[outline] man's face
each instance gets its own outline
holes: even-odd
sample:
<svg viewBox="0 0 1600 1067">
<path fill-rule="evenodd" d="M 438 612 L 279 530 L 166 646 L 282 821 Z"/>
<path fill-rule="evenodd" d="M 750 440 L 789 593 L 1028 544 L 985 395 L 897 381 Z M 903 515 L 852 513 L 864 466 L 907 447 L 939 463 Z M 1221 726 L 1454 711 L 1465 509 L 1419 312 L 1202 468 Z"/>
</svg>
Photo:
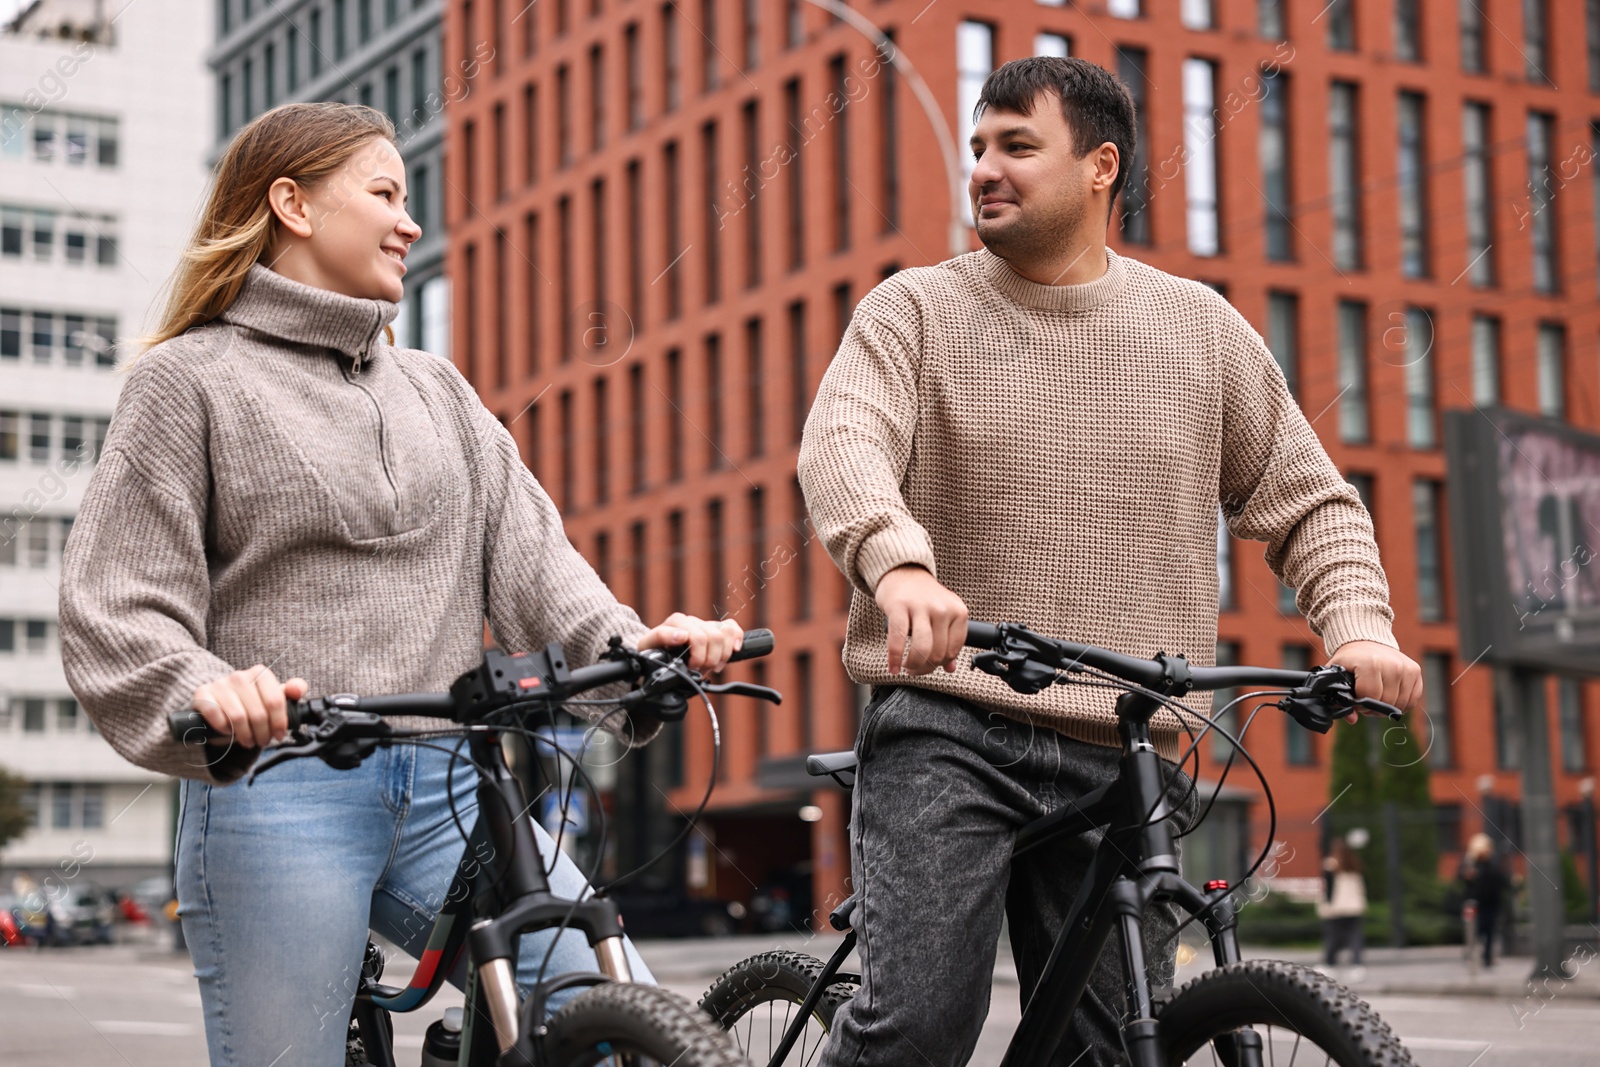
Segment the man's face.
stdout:
<svg viewBox="0 0 1600 1067">
<path fill-rule="evenodd" d="M 1086 217 L 1096 172 L 1096 152 L 1078 157 L 1072 132 L 1062 113 L 1060 97 L 1047 90 L 1036 95 L 1031 114 L 989 108 L 975 127 L 969 146 L 976 162 L 968 187 L 978 236 L 991 251 L 1007 259 L 1027 260 L 1054 257 L 1069 247 Z"/>
</svg>

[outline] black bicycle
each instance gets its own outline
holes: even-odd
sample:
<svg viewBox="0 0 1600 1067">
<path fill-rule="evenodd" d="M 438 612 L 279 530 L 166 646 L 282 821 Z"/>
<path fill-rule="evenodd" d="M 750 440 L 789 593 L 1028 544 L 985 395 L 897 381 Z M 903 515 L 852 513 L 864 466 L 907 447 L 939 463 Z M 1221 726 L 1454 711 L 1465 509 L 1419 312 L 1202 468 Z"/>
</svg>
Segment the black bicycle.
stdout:
<svg viewBox="0 0 1600 1067">
<path fill-rule="evenodd" d="M 1222 734 L 1260 777 L 1260 770 L 1218 713 L 1208 718 L 1178 702 L 1188 691 L 1270 687 L 1238 698 L 1274 703 L 1306 728 L 1325 733 L 1336 719 L 1361 710 L 1399 718 L 1400 710 L 1376 700 L 1355 697 L 1353 674 L 1333 664 L 1306 672 L 1243 666 L 1195 667 L 1166 652 L 1147 660 L 1035 633 L 1019 625 L 971 623 L 966 644 L 986 650 L 973 656 L 972 667 L 1000 677 L 1015 691 L 1033 695 L 1052 685 L 1081 683 L 1123 689 L 1116 705 L 1122 753 L 1120 777 L 1018 831 L 1013 857 L 1101 828 L 1105 831 L 1088 871 L 1002 1061 L 1003 1067 L 1027 1067 L 1052 1061 L 1113 927 L 1118 932 L 1128 1011 L 1121 1033 L 1129 1062 L 1137 1067 L 1209 1062 L 1235 1067 L 1323 1062 L 1344 1067 L 1402 1067 L 1413 1062 L 1395 1035 L 1368 1005 L 1319 971 L 1282 961 L 1241 960 L 1229 881 L 1215 878 L 1199 889 L 1180 875 L 1168 796 L 1170 773 L 1152 745 L 1150 720 L 1162 707 L 1174 710 L 1193 738 L 1180 767 L 1208 732 Z M 830 922 L 847 935 L 827 963 L 801 953 L 772 951 L 746 959 L 718 978 L 701 1000 L 702 1009 L 729 1031 L 756 1064 L 805 1064 L 817 1061 L 838 1009 L 855 993 L 860 977 L 840 970 L 855 946 L 852 897 L 833 912 Z M 1158 901 L 1176 904 L 1205 927 L 1217 966 L 1176 990 L 1152 988 L 1147 976 L 1142 923 L 1148 907 Z M 808 771 L 853 784 L 854 752 L 809 756 Z M 1272 818 L 1266 850 L 1240 881 L 1246 881 L 1268 856 L 1276 822 L 1269 789 L 1265 795 Z"/>
<path fill-rule="evenodd" d="M 583 761 L 556 747 L 544 728 L 554 713 L 582 694 L 608 686 L 629 687 L 615 699 L 584 701 L 611 705 L 635 723 L 682 720 L 694 696 L 737 694 L 780 703 L 777 691 L 743 682 L 709 684 L 674 651 L 629 649 L 615 636 L 598 664 L 570 670 L 560 644 L 517 656 L 489 649 L 480 666 L 462 675 L 448 692 L 369 697 L 341 694 L 289 703 L 290 737 L 263 750 L 250 778 L 290 759 L 316 757 L 339 769 L 353 769 L 380 747 L 457 740 L 477 775 L 478 818 L 466 841 L 465 851 L 416 970 L 405 989 L 380 984 L 384 954 L 369 940 L 350 1021 L 347 1063 L 395 1067 L 390 1013 L 417 1011 L 438 991 L 465 951 L 469 955 L 464 1008 L 431 1026 L 426 1051 L 440 1061 L 471 1067 L 585 1067 L 598 1064 L 736 1067 L 744 1063 L 723 1032 L 685 1000 L 659 987 L 632 983 L 618 907 L 602 890 L 578 902 L 553 896 L 535 842 L 529 801 L 504 748 L 517 738 L 555 750 L 584 779 Z M 571 973 L 541 979 L 524 998 L 514 980 L 520 936 L 547 928 L 582 930 L 595 952 L 600 973 Z M 174 738 L 194 745 L 223 740 L 195 710 L 170 713 L 169 726 Z M 733 660 L 766 655 L 774 648 L 771 631 L 751 630 Z M 384 719 L 390 716 L 428 716 L 450 721 L 440 730 L 400 730 Z M 560 990 L 589 987 L 546 1020 L 548 999 Z"/>
</svg>

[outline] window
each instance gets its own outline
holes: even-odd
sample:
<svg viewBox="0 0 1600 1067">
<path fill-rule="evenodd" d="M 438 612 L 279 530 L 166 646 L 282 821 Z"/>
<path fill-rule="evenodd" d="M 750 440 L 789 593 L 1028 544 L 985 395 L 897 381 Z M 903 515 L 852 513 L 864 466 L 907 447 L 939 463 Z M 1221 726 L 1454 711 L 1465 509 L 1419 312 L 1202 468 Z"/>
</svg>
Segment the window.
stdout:
<svg viewBox="0 0 1600 1067">
<path fill-rule="evenodd" d="M 558 159 L 561 167 L 569 167 L 573 161 L 573 151 L 571 133 L 571 96 L 569 72 L 567 65 L 563 64 L 556 69 Z"/>
<path fill-rule="evenodd" d="M 1334 260 L 1337 270 L 1359 269 L 1362 260 L 1357 113 L 1357 88 L 1353 83 L 1334 82 L 1330 93 L 1330 141 L 1329 152 L 1331 203 L 1334 232 Z"/>
<path fill-rule="evenodd" d="M 56 700 L 57 716 L 56 728 L 58 732 L 76 732 L 79 722 L 79 706 L 77 700 L 70 698 Z"/>
<path fill-rule="evenodd" d="M 746 72 L 758 68 L 760 55 L 759 20 L 760 0 L 743 0 L 743 36 L 744 50 L 743 65 Z"/>
<path fill-rule="evenodd" d="M 972 153 L 966 149 L 974 130 L 973 114 L 984 82 L 994 68 L 994 31 L 992 26 L 982 22 L 967 20 L 958 23 L 956 44 L 957 62 L 957 109 L 959 122 L 957 146 L 962 158 L 962 176 L 970 182 L 975 163 Z M 969 200 L 963 196 L 963 221 L 973 226 Z"/>
<path fill-rule="evenodd" d="M 790 354 L 790 403 L 791 441 L 798 444 L 801 440 L 810 398 L 810 389 L 807 362 L 806 309 L 804 301 L 796 301 L 788 306 L 788 327 Z"/>
<path fill-rule="evenodd" d="M 286 88 L 291 95 L 295 93 L 299 86 L 299 29 L 292 23 L 288 23 L 286 30 L 285 48 L 286 68 Z"/>
<path fill-rule="evenodd" d="M 748 595 L 751 610 L 750 619 L 755 626 L 762 627 L 768 624 L 767 601 L 765 593 L 767 563 L 766 558 L 766 507 L 764 490 L 757 486 L 749 489 L 747 495 L 751 550 L 751 563 L 749 573 L 741 583 L 742 591 Z"/>
<path fill-rule="evenodd" d="M 1419 93 L 1401 92 L 1398 103 L 1399 148 L 1397 161 L 1400 208 L 1401 258 L 1402 272 L 1408 277 L 1419 278 L 1428 274 L 1427 237 L 1426 156 L 1424 142 L 1425 124 L 1424 99 Z"/>
<path fill-rule="evenodd" d="M 844 56 L 840 54 L 829 59 L 829 70 L 832 89 L 842 103 L 838 107 L 832 123 L 833 138 L 834 236 L 833 244 L 835 252 L 847 250 L 850 245 L 849 117 L 850 109 Z"/>
<path fill-rule="evenodd" d="M 1107 0 L 1106 7 L 1106 12 L 1113 17 L 1124 19 L 1137 19 L 1141 13 L 1141 0 Z"/>
<path fill-rule="evenodd" d="M 276 46 L 270 42 L 264 46 L 263 63 L 263 103 L 264 109 L 270 109 L 275 106 L 277 94 L 276 77 Z"/>
<path fill-rule="evenodd" d="M 1404 358 L 1407 405 L 1407 441 L 1413 448 L 1433 448 L 1437 444 L 1434 377 L 1432 351 L 1434 340 L 1433 322 L 1430 314 L 1424 309 L 1412 307 L 1405 310 L 1405 337 Z"/>
<path fill-rule="evenodd" d="M 1270 40 L 1286 40 L 1283 0 L 1257 0 L 1257 32 L 1263 38 Z"/>
<path fill-rule="evenodd" d="M 508 186 L 506 167 L 506 153 L 507 143 L 506 136 L 505 107 L 504 103 L 496 103 L 492 112 L 492 177 L 494 198 L 499 201 L 506 198 Z"/>
<path fill-rule="evenodd" d="M 712 333 L 705 338 L 705 352 L 707 415 L 706 437 L 708 446 L 707 469 L 720 470 L 728 464 L 724 444 L 724 380 L 720 334 Z"/>
<path fill-rule="evenodd" d="M 1558 713 L 1562 770 L 1571 773 L 1584 772 L 1588 768 L 1586 727 L 1583 711 L 1583 692 L 1581 679 L 1561 676 L 1558 680 Z"/>
<path fill-rule="evenodd" d="M 1131 243 L 1148 244 L 1152 241 L 1149 206 L 1150 188 L 1148 178 L 1149 138 L 1146 102 L 1148 96 L 1147 55 L 1143 49 L 1117 48 L 1117 76 L 1128 89 L 1135 104 L 1135 140 L 1133 158 L 1128 162 L 1127 179 L 1121 192 L 1122 204 L 1121 227 L 1123 238 Z"/>
<path fill-rule="evenodd" d="M 647 483 L 647 441 L 646 402 L 643 364 L 636 363 L 630 366 L 628 373 L 629 387 L 629 405 L 631 489 L 635 494 L 644 491 Z"/>
<path fill-rule="evenodd" d="M 29 654 L 42 654 L 47 651 L 48 645 L 49 621 L 40 619 L 29 619 L 24 622 L 25 651 Z M 44 535 L 41 539 L 47 547 L 49 524 L 41 522 L 39 523 L 30 523 L 30 542 L 35 532 L 42 531 Z M 35 545 L 30 544 L 30 553 Z"/>
<path fill-rule="evenodd" d="M 760 316 L 747 319 L 745 327 L 746 365 L 746 386 L 747 450 L 749 457 L 760 457 L 764 451 L 764 415 L 763 408 L 764 380 L 762 322 Z"/>
<path fill-rule="evenodd" d="M 679 63 L 679 39 L 676 6 L 672 3 L 667 3 L 661 8 L 664 88 L 664 108 L 668 111 L 675 110 L 680 104 L 681 82 Z"/>
<path fill-rule="evenodd" d="M 1440 497 L 1442 491 L 1439 483 L 1428 479 L 1416 479 L 1413 484 L 1413 507 L 1416 538 L 1416 546 L 1419 618 L 1425 622 L 1440 622 L 1444 616 L 1444 595 L 1442 574 L 1441 521 Z"/>
<path fill-rule="evenodd" d="M 1070 39 L 1064 35 L 1055 33 L 1043 32 L 1036 35 L 1034 39 L 1033 56 L 1047 56 L 1065 58 L 1071 55 Z"/>
<path fill-rule="evenodd" d="M 1213 256 L 1219 253 L 1218 184 L 1216 141 L 1217 127 L 1214 109 L 1215 65 L 1207 60 L 1191 58 L 1184 60 L 1182 69 L 1188 250 L 1198 256 Z"/>
<path fill-rule="evenodd" d="M 802 0 L 785 0 L 785 43 L 787 48 L 793 49 L 803 43 L 804 37 L 802 6 Z"/>
<path fill-rule="evenodd" d="M 605 111 L 606 113 L 604 53 L 598 44 L 591 47 L 589 51 L 591 151 L 599 151 L 606 142 Z"/>
<path fill-rule="evenodd" d="M 699 29 L 699 35 L 701 39 L 702 85 L 705 92 L 713 91 L 720 86 L 720 73 L 718 65 L 717 28 L 716 14 L 717 0 L 701 0 L 701 25 Z"/>
<path fill-rule="evenodd" d="M 812 584 L 811 580 L 810 551 L 811 532 L 806 504 L 800 482 L 796 478 L 791 480 L 791 505 L 794 518 L 790 524 L 794 536 L 794 593 L 793 608 L 795 621 L 804 620 L 811 618 Z"/>
<path fill-rule="evenodd" d="M 1341 440 L 1347 443 L 1366 443 L 1369 439 L 1366 336 L 1366 305 L 1360 302 L 1341 301 L 1338 308 L 1339 392 L 1339 427 Z"/>
<path fill-rule="evenodd" d="M 626 171 L 627 221 L 629 247 L 636 253 L 625 256 L 628 276 L 629 302 L 631 313 L 631 334 L 636 337 L 644 328 L 644 302 L 643 256 L 636 252 L 643 246 L 642 219 L 643 214 L 641 160 L 629 160 Z"/>
<path fill-rule="evenodd" d="M 677 319 L 682 312 L 682 289 L 680 263 L 683 254 L 681 229 L 678 148 L 677 141 L 668 141 L 663 148 L 664 192 L 666 200 L 665 223 L 668 263 L 663 272 L 666 276 L 667 292 L 667 319 Z"/>
<path fill-rule="evenodd" d="M 708 206 L 703 213 L 704 223 L 703 241 L 705 245 L 704 267 L 705 303 L 717 303 L 721 294 L 721 218 L 715 208 L 719 195 L 718 130 L 715 121 L 708 121 L 701 128 L 703 203 Z"/>
<path fill-rule="evenodd" d="M 1286 732 L 1286 762 L 1291 765 L 1304 766 L 1316 764 L 1316 754 L 1313 733 L 1302 727 L 1291 718 L 1285 715 L 1282 719 Z M 1312 669 L 1312 650 L 1305 645 L 1291 644 L 1283 647 L 1282 665 L 1285 670 L 1308 672 Z"/>
<path fill-rule="evenodd" d="M 1180 0 L 1180 18 L 1184 27 L 1193 30 L 1206 30 L 1214 27 L 1214 19 L 1211 0 Z"/>
<path fill-rule="evenodd" d="M 1423 35 L 1420 0 L 1395 0 L 1393 17 L 1394 52 L 1397 58 L 1407 61 L 1415 62 L 1420 60 Z"/>
<path fill-rule="evenodd" d="M 110 215 L 82 213 L 76 210 L 64 213 L 15 205 L 0 205 L 0 256 L 22 260 L 27 255 L 31 243 L 31 260 L 43 264 L 58 262 L 71 265 L 93 264 L 103 267 L 116 266 L 118 221 Z"/>
<path fill-rule="evenodd" d="M 1493 706 L 1494 734 L 1497 768 L 1504 770 L 1519 770 L 1522 765 L 1522 738 L 1521 725 L 1510 713 L 1506 698 L 1508 688 L 1516 684 L 1509 672 L 1496 667 Z"/>
<path fill-rule="evenodd" d="M 727 583 L 725 573 L 725 535 L 723 519 L 723 501 L 719 498 L 714 498 L 707 503 L 706 509 L 709 547 L 710 617 L 719 619 L 728 617 Z"/>
<path fill-rule="evenodd" d="M 1525 62 L 1526 77 L 1531 81 L 1547 84 L 1551 83 L 1547 46 L 1548 26 L 1548 13 L 1546 0 L 1522 0 L 1524 32 L 1524 41 L 1522 52 Z"/>
<path fill-rule="evenodd" d="M 812 655 L 808 652 L 800 652 L 795 655 L 795 689 L 797 710 L 800 723 L 801 743 L 802 751 L 811 751 L 813 735 Z"/>
<path fill-rule="evenodd" d="M 804 140 L 801 127 L 800 83 L 798 79 L 790 79 L 784 86 L 785 117 L 790 135 L 790 164 L 787 168 L 789 263 L 791 270 L 803 266 L 805 253 L 803 164 L 802 153 Z"/>
<path fill-rule="evenodd" d="M 880 129 L 878 139 L 881 148 L 880 161 L 881 198 L 880 211 L 882 220 L 881 233 L 898 232 L 900 224 L 900 149 L 898 135 L 898 79 L 892 71 L 884 71 L 879 90 L 880 110 Z M 1596 175 L 1597 196 L 1600 196 L 1600 175 Z M 892 32 L 886 32 L 886 37 L 893 41 Z M 880 58 L 889 53 L 880 53 Z"/>
<path fill-rule="evenodd" d="M 1473 403 L 1480 406 L 1490 406 L 1500 402 L 1500 322 L 1498 318 L 1482 315 L 1473 317 L 1471 339 L 1472 381 Z"/>
<path fill-rule="evenodd" d="M 1491 253 L 1493 241 L 1493 209 L 1491 193 L 1491 168 L 1488 150 L 1490 134 L 1490 107 L 1486 104 L 1467 102 L 1463 111 L 1463 174 L 1465 187 L 1468 245 L 1467 271 L 1474 286 L 1488 286 L 1494 283 L 1494 261 Z"/>
<path fill-rule="evenodd" d="M 1479 0 L 1458 0 L 1458 13 L 1460 29 L 1460 43 L 1461 63 L 1463 72 L 1481 74 L 1486 72 L 1484 41 L 1484 14 Z"/>
<path fill-rule="evenodd" d="M 642 53 L 638 23 L 628 23 L 624 32 L 628 128 L 631 132 L 644 126 L 644 111 Z"/>
<path fill-rule="evenodd" d="M 745 232 L 745 285 L 752 288 L 760 284 L 762 276 L 762 247 L 761 208 L 759 197 L 760 185 L 761 149 L 759 127 L 759 102 L 753 98 L 742 107 L 742 127 L 744 166 L 739 195 L 744 199 L 737 209 L 743 217 Z"/>
<path fill-rule="evenodd" d="M 16 650 L 16 620 L 8 618 L 0 618 L 0 654 L 14 654 Z M 8 536 L 5 540 L 6 545 L 14 545 L 14 539 Z M 10 706 L 9 703 L 6 707 L 6 713 L 10 715 Z"/>
<path fill-rule="evenodd" d="M 1538 399 L 1540 413 L 1550 418 L 1561 419 L 1565 417 L 1565 377 L 1564 370 L 1565 328 L 1558 323 L 1541 323 L 1538 328 L 1537 345 L 1537 365 Z"/>
<path fill-rule="evenodd" d="M 53 829 L 65 829 L 73 826 L 73 789 L 71 783 L 61 782 L 50 783 L 51 808 L 51 825 Z"/>
<path fill-rule="evenodd" d="M 1284 376 L 1291 394 L 1298 397 L 1298 297 L 1295 293 L 1273 291 L 1268 294 L 1266 342 Z"/>
<path fill-rule="evenodd" d="M 19 430 L 20 418 L 18 413 L 14 411 L 0 411 L 0 460 L 9 461 L 14 461 L 18 459 L 19 451 Z"/>
<path fill-rule="evenodd" d="M 1238 706 L 1227 707 L 1239 695 L 1236 689 L 1222 689 L 1215 692 L 1212 699 L 1212 716 L 1217 725 L 1237 739 L 1240 719 Z M 1210 730 L 1211 757 L 1219 763 L 1226 762 L 1235 752 L 1233 742 L 1219 730 Z M 1220 666 L 1232 666 L 1239 662 L 1239 645 L 1234 641 L 1218 640 L 1215 647 L 1215 665 Z"/>
<path fill-rule="evenodd" d="M 678 349 L 670 349 L 666 355 L 667 391 L 668 405 L 670 409 L 668 423 L 669 430 L 668 445 L 668 476 L 671 481 L 679 481 L 683 476 L 683 408 L 684 400 L 682 376 L 681 355 Z M 682 598 L 675 598 L 674 604 L 683 604 Z"/>
<path fill-rule="evenodd" d="M 596 504 L 604 504 L 609 500 L 610 444 L 611 432 L 608 387 L 608 379 L 602 376 L 596 378 L 592 383 L 594 415 L 594 483 Z"/>
<path fill-rule="evenodd" d="M 1353 51 L 1356 47 L 1353 4 L 1355 0 L 1331 0 L 1325 11 L 1327 30 L 1327 45 L 1332 50 Z"/>
<path fill-rule="evenodd" d="M 1541 293 L 1555 293 L 1559 287 L 1556 241 L 1555 195 L 1556 187 L 1551 159 L 1555 117 L 1551 114 L 1530 110 L 1527 125 L 1527 154 L 1529 170 L 1529 191 L 1528 219 L 1533 255 L 1534 289 Z"/>
<path fill-rule="evenodd" d="M 647 605 L 648 587 L 648 551 L 647 528 L 645 522 L 639 521 L 630 525 L 630 545 L 633 564 L 634 585 L 631 605 L 642 619 L 650 616 Z"/>
<path fill-rule="evenodd" d="M 1259 155 L 1261 160 L 1265 214 L 1265 242 L 1267 258 L 1284 262 L 1293 258 L 1292 237 L 1288 120 L 1288 76 L 1278 70 L 1261 72 Z"/>
<path fill-rule="evenodd" d="M 575 467 L 576 433 L 573 399 L 571 390 L 563 390 L 559 397 L 560 473 L 560 508 L 563 513 L 569 514 L 577 508 Z"/>
<path fill-rule="evenodd" d="M 1423 655 L 1422 664 L 1425 701 L 1425 717 L 1428 724 L 1428 736 L 1425 741 L 1428 764 L 1435 768 L 1455 767 L 1451 692 L 1454 680 L 1451 673 L 1451 658 L 1448 653 L 1428 652 Z"/>
<path fill-rule="evenodd" d="M 29 417 L 29 459 L 36 463 L 47 463 L 51 457 L 51 416 L 46 413 L 32 413 Z"/>
</svg>

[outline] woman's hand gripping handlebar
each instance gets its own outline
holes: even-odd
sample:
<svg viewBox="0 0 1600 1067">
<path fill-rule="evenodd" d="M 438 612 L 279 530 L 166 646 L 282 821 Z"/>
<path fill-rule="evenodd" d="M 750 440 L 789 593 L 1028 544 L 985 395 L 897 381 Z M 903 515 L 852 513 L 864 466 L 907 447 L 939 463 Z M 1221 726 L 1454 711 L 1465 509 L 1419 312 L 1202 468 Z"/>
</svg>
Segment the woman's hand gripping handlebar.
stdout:
<svg viewBox="0 0 1600 1067">
<path fill-rule="evenodd" d="M 508 655 L 494 648 L 486 652 L 483 663 L 459 677 L 449 692 L 362 697 L 347 693 L 285 702 L 290 736 L 316 751 L 299 753 L 338 758 L 344 742 L 372 741 L 348 751 L 349 758 L 362 756 L 393 733 L 384 716 L 427 716 L 470 726 L 490 714 L 518 705 L 548 707 L 605 685 L 631 682 L 634 686 L 618 700 L 636 720 L 671 721 L 681 719 L 694 692 L 742 695 L 777 703 L 782 700 L 777 691 L 743 682 L 707 683 L 686 664 L 687 647 L 637 650 L 626 647 L 614 636 L 600 662 L 586 668 L 568 669 L 561 645 L 553 643 L 542 652 Z M 233 743 L 232 735 L 213 729 L 196 709 L 185 709 L 168 713 L 169 731 L 174 740 L 188 744 Z M 745 632 L 741 648 L 729 658 L 735 661 L 765 656 L 774 649 L 774 637 L 768 629 Z"/>
</svg>

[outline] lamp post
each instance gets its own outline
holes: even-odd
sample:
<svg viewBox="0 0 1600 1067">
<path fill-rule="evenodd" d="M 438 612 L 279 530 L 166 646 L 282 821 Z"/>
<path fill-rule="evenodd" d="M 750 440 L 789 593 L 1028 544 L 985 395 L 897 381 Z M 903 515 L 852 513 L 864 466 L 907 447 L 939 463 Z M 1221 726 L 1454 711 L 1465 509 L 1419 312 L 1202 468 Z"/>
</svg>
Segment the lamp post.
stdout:
<svg viewBox="0 0 1600 1067">
<path fill-rule="evenodd" d="M 949 254 L 954 258 L 970 250 L 966 224 L 963 219 L 963 209 L 966 199 L 966 182 L 962 175 L 954 136 L 930 90 L 896 44 L 886 36 L 878 26 L 857 11 L 836 0 L 805 0 L 810 3 L 826 10 L 871 40 L 882 56 L 902 75 L 929 119 L 944 163 L 949 190 L 951 215 L 947 230 Z"/>
</svg>

